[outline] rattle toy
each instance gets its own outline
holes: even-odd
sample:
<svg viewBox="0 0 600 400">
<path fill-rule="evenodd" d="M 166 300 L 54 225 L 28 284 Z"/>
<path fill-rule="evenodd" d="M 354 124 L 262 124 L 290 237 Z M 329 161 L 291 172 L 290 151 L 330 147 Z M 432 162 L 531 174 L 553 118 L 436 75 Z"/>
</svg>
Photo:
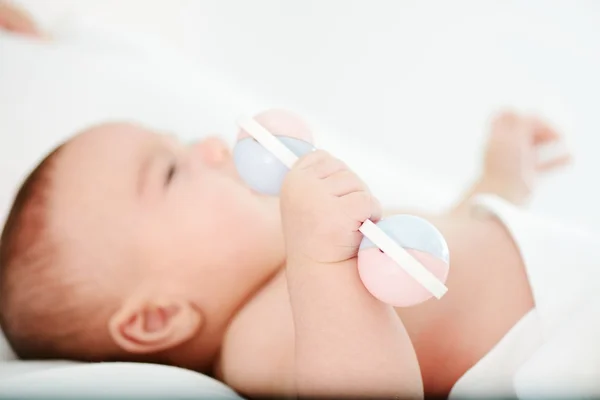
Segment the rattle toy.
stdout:
<svg viewBox="0 0 600 400">
<path fill-rule="evenodd" d="M 568 157 L 569 153 L 569 149 L 566 143 L 562 140 L 558 140 L 542 144 L 537 146 L 536 151 L 537 160 L 538 165 L 549 164 L 557 161 L 563 158 Z"/>
<path fill-rule="evenodd" d="M 358 254 L 358 267 L 360 278 L 367 289 L 373 296 L 381 301 L 397 307 L 406 307 L 418 304 L 434 296 L 439 299 L 447 292 L 445 284 L 449 269 L 449 255 L 447 245 L 442 235 L 432 224 L 418 217 L 407 215 L 397 215 L 380 220 L 377 224 L 367 219 L 358 230 L 364 235 Z M 243 180 L 254 190 L 267 195 L 277 195 L 287 172 L 301 156 L 316 149 L 310 142 L 312 138 L 300 137 L 275 136 L 251 117 L 238 120 L 242 132 L 234 149 L 234 160 L 238 171 Z"/>
</svg>

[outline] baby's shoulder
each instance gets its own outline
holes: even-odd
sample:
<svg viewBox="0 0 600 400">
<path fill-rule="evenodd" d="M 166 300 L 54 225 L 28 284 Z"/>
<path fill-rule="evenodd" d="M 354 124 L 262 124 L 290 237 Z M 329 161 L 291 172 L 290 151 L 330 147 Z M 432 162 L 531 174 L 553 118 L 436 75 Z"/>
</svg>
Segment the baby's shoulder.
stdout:
<svg viewBox="0 0 600 400">
<path fill-rule="evenodd" d="M 238 313 L 232 321 L 225 335 L 219 361 L 219 374 L 221 379 L 238 391 L 250 394 L 258 394 L 281 393 L 291 388 L 294 359 L 294 329 L 290 303 L 284 274 L 280 273 L 249 301 Z"/>
</svg>

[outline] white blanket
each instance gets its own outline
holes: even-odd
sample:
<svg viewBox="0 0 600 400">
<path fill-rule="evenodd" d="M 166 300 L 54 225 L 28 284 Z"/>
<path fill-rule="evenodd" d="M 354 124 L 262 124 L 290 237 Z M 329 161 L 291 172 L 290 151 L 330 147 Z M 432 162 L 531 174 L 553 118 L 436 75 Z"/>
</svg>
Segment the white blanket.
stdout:
<svg viewBox="0 0 600 400">
<path fill-rule="evenodd" d="M 535 307 L 516 324 L 490 351 L 459 380 L 453 389 L 452 398 L 513 397 L 528 399 L 551 398 L 594 398 L 600 396 L 600 347 L 598 339 L 600 335 L 600 264 L 597 254 L 600 247 L 600 236 L 563 222 L 521 210 L 494 196 L 479 196 L 475 202 L 479 210 L 493 215 L 500 220 L 511 234 L 524 261 L 528 279 L 533 295 Z"/>
<path fill-rule="evenodd" d="M 124 399 L 227 399 L 242 399 L 236 393 L 225 385 L 209 377 L 187 370 L 161 365 L 133 363 L 101 363 L 63 366 L 50 365 L 33 372 L 15 375 L 0 380 L 0 398 L 16 398 L 39 399 L 43 398 L 78 399 L 105 399 L 109 398 Z"/>
</svg>

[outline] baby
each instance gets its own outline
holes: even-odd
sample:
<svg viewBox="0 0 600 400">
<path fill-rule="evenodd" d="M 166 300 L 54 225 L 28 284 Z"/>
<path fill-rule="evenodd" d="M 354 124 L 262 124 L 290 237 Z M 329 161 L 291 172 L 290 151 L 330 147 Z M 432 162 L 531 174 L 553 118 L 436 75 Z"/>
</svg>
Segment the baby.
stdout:
<svg viewBox="0 0 600 400">
<path fill-rule="evenodd" d="M 239 178 L 226 143 L 213 136 L 188 147 L 174 138 L 133 124 L 113 123 L 92 127 L 53 151 L 31 174 L 17 194 L 0 242 L 0 323 L 13 349 L 23 359 L 68 359 L 88 361 L 135 361 L 167 364 L 212 374 L 246 396 L 286 395 L 319 396 L 421 397 L 425 395 L 447 395 L 462 375 L 479 362 L 535 304 L 521 257 L 508 231 L 497 219 L 477 217 L 470 212 L 470 200 L 479 193 L 493 193 L 514 204 L 526 203 L 538 172 L 569 161 L 565 158 L 543 166 L 536 163 L 535 145 L 559 139 L 557 133 L 535 118 L 504 112 L 493 123 L 482 176 L 459 204 L 441 215 L 426 216 L 445 236 L 452 256 L 447 295 L 408 309 L 394 309 L 370 296 L 357 276 L 356 255 L 361 236 L 357 229 L 364 220 L 381 218 L 382 210 L 365 185 L 345 164 L 322 150 L 303 156 L 286 177 L 280 199 L 254 194 Z M 287 111 L 270 110 L 254 118 L 274 134 L 310 129 L 301 119 Z"/>
</svg>

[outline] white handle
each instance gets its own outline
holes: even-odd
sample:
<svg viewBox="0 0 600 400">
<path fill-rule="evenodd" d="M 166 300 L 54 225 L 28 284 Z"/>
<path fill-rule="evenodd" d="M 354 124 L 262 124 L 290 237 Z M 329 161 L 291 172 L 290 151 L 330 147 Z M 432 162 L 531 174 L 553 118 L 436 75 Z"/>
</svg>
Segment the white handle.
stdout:
<svg viewBox="0 0 600 400">
<path fill-rule="evenodd" d="M 566 143 L 561 140 L 557 140 L 559 141 L 554 141 L 537 146 L 536 150 L 537 156 L 537 161 L 539 165 L 547 164 L 560 159 L 569 155 L 569 149 Z"/>
<path fill-rule="evenodd" d="M 366 220 L 359 229 L 363 235 L 369 239 L 408 273 L 414 279 L 429 291 L 434 296 L 439 300 L 447 291 L 447 287 L 419 262 L 400 246 L 375 224 L 371 220 Z M 252 118 L 242 118 L 238 120 L 238 125 L 255 139 L 284 164 L 291 169 L 298 159 L 296 155 L 266 129 Z"/>
<path fill-rule="evenodd" d="M 252 118 L 241 118 L 238 122 L 239 126 L 256 140 L 264 147 L 275 156 L 290 170 L 298 159 L 296 155 L 266 129 Z"/>
</svg>

